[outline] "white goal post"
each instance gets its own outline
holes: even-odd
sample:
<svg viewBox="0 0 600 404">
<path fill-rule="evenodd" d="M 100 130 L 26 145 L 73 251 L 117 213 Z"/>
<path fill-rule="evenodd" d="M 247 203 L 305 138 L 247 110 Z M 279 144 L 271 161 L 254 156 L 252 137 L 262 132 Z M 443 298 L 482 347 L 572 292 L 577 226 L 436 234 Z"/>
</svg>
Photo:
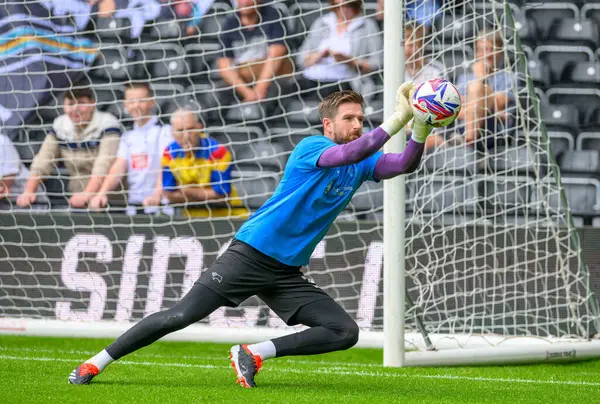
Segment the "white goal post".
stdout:
<svg viewBox="0 0 600 404">
<path fill-rule="evenodd" d="M 455 83 L 463 93 L 464 114 L 453 127 L 433 132 L 437 143 L 429 147 L 415 173 L 379 183 L 365 183 L 315 251 L 305 272 L 355 319 L 361 330 L 358 346 L 384 348 L 384 366 L 447 366 L 581 360 L 600 356 L 597 276 L 583 261 L 595 234 L 577 230 L 540 113 L 538 97 L 527 68 L 528 49 L 521 44 L 514 20 L 520 9 L 504 0 L 480 1 L 384 0 L 384 13 L 379 13 L 375 1 L 363 1 L 363 19 L 353 21 L 360 43 L 382 43 L 352 58 L 368 60 L 370 70 L 359 75 L 331 57 L 322 63 L 349 75 L 346 85 L 361 90 L 365 98 L 365 130 L 375 127 L 394 110 L 396 89 L 409 76 L 416 80 L 441 76 Z M 277 80 L 266 101 L 239 104 L 214 96 L 228 88 L 219 73 L 217 60 L 223 53 L 218 29 L 237 12 L 228 1 L 216 0 L 199 20 L 188 15 L 154 16 L 139 26 L 140 18 L 94 16 L 85 2 L 73 1 L 73 10 L 53 8 L 54 17 L 25 18 L 18 12 L 4 22 L 32 26 L 34 43 L 41 37 L 55 47 L 40 50 L 44 63 L 19 69 L 15 62 L 1 79 L 7 83 L 0 95 L 5 110 L 28 119 L 4 121 L 4 129 L 28 167 L 61 110 L 62 95 L 73 88 L 75 76 L 91 81 L 98 108 L 113 114 L 130 129 L 132 121 L 123 108 L 123 88 L 129 82 L 148 82 L 153 89 L 158 119 L 165 124 L 176 107 L 197 106 L 207 133 L 232 150 L 234 168 L 231 181 L 251 212 L 272 194 L 294 145 L 303 137 L 321 133 L 317 107 L 321 96 L 304 87 L 303 51 L 312 26 L 334 21 L 328 3 L 303 0 L 262 0 L 262 7 L 274 8 L 287 51 L 297 70 Z M 146 315 L 172 306 L 228 246 L 243 221 L 230 217 L 209 218 L 183 214 L 182 204 L 174 204 L 175 213 L 127 216 L 121 209 L 74 210 L 59 202 L 68 196 L 64 163 L 59 158 L 44 183 L 51 204 L 40 202 L 30 209 L 19 209 L 11 199 L 0 199 L 0 334 L 115 338 Z M 251 297 L 238 308 L 221 308 L 201 322 L 168 336 L 166 340 L 254 342 L 298 331 L 301 327 L 287 327 L 262 301 Z M 483 59 L 498 62 L 479 81 L 470 74 Z M 386 145 L 385 152 L 400 152 L 407 138 L 398 134 Z M 569 181 L 589 194 L 600 190 L 596 181 Z M 60 82 L 56 73 L 66 69 L 74 76 Z M 230 50 L 243 53 L 244 45 L 234 43 Z M 28 90 L 15 90 L 24 82 L 35 84 Z M 374 28 L 383 15 L 383 32 Z M 19 63 L 33 63 L 29 53 Z M 8 106 L 8 97 L 23 97 Z M 41 85 L 32 77 L 47 77 Z M 29 13 L 37 8 L 25 1 Z M 66 48 L 68 57 L 54 50 Z"/>
</svg>

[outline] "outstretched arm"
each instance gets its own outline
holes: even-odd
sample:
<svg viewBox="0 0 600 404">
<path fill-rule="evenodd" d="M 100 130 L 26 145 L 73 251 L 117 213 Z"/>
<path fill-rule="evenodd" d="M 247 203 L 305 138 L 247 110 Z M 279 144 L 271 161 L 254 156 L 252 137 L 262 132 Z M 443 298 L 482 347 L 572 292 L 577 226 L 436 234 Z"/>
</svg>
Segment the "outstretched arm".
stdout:
<svg viewBox="0 0 600 404">
<path fill-rule="evenodd" d="M 374 179 L 379 180 L 383 180 L 395 177 L 396 176 L 413 172 L 418 166 L 424 150 L 424 143 L 420 143 L 412 139 L 410 139 L 405 150 L 401 153 L 387 153 L 381 156 L 377 161 L 373 175 Z"/>
<path fill-rule="evenodd" d="M 415 88 L 410 82 L 402 84 L 397 93 L 397 101 L 396 112 L 381 125 L 368 133 L 353 141 L 346 144 L 333 146 L 325 150 L 321 155 L 317 163 L 317 167 L 330 168 L 359 163 L 376 153 L 390 138 L 401 130 L 413 117 L 412 109 L 410 105 L 410 99 Z M 416 143 L 424 143 L 432 128 L 424 125 L 417 130 L 414 130 L 412 137 Z"/>
<path fill-rule="evenodd" d="M 317 166 L 327 168 L 336 167 L 358 163 L 372 155 L 380 149 L 390 138 L 389 134 L 380 126 L 357 139 L 346 144 L 334 146 L 327 149 L 322 153 L 317 163 Z"/>
</svg>

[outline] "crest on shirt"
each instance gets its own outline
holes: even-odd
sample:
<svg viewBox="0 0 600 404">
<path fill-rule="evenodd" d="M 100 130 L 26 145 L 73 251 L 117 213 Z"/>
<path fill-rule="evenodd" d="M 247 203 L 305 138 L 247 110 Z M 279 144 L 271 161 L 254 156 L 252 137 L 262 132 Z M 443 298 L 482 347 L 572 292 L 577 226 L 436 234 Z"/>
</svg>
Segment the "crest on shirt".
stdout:
<svg viewBox="0 0 600 404">
<path fill-rule="evenodd" d="M 131 155 L 131 168 L 135 170 L 139 170 L 148 168 L 148 162 L 149 158 L 148 157 L 148 153 L 143 152 L 141 153 L 136 153 Z"/>
</svg>

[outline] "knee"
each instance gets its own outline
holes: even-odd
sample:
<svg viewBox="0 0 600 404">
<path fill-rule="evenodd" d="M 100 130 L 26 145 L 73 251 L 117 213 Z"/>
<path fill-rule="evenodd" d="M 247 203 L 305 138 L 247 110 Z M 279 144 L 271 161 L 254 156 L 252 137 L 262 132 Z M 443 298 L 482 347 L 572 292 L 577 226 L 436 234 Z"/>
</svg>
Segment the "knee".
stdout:
<svg viewBox="0 0 600 404">
<path fill-rule="evenodd" d="M 346 349 L 350 348 L 356 345 L 359 339 L 359 332 L 360 334 L 359 328 L 356 322 L 352 321 L 348 328 L 346 340 L 347 344 L 347 348 Z"/>
<path fill-rule="evenodd" d="M 172 332 L 185 328 L 188 325 L 184 315 L 176 312 L 177 313 L 168 313 L 163 317 L 162 328 L 167 331 Z"/>
<path fill-rule="evenodd" d="M 337 332 L 340 338 L 340 350 L 348 349 L 352 347 L 357 344 L 359 337 L 359 328 L 355 321 L 349 320 L 339 326 Z"/>
</svg>

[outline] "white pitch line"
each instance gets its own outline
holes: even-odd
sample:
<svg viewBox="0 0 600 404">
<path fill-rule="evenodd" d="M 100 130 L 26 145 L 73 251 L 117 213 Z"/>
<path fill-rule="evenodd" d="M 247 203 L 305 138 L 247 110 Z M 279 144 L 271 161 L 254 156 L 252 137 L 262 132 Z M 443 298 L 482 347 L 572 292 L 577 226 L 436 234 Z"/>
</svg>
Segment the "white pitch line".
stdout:
<svg viewBox="0 0 600 404">
<path fill-rule="evenodd" d="M 370 363 L 344 362 L 331 361 L 327 362 L 321 361 L 312 361 L 297 359 L 282 358 L 277 360 L 279 363 L 284 362 L 292 364 L 303 364 L 319 366 L 333 366 L 358 367 L 383 368 L 383 365 Z M 57 349 L 37 348 L 27 348 L 13 347 L 8 348 L 0 346 L 0 352 L 5 351 L 27 352 L 40 353 L 53 353 L 75 355 L 88 355 L 92 356 L 98 353 L 98 351 L 76 350 Z M 209 355 L 175 355 L 179 359 L 204 360 L 227 360 L 227 354 L 219 356 Z M 140 359 L 151 358 L 157 358 L 155 359 L 166 358 L 173 359 L 174 355 L 148 354 L 140 354 Z"/>
<path fill-rule="evenodd" d="M 375 377 L 409 378 L 420 379 L 432 379 L 466 381 L 489 382 L 508 383 L 554 385 L 582 386 L 589 387 L 600 387 L 600 382 L 547 380 L 531 379 L 505 378 L 473 377 L 456 375 L 440 374 L 413 374 L 358 371 L 353 371 L 329 369 L 315 369 L 317 370 L 303 369 L 277 368 L 269 370 L 275 373 L 287 373 L 304 374 L 309 373 L 318 374 Z M 115 364 L 128 365 L 136 365 L 160 367 L 174 367 L 191 368 L 214 369 L 229 369 L 231 366 L 223 366 L 179 363 L 164 363 L 144 361 L 143 362 L 131 361 L 119 361 Z M 39 361 L 44 362 L 65 362 L 78 363 L 82 360 L 73 359 L 44 357 L 25 357 L 6 355 L 0 355 L 0 359 L 11 360 Z"/>
<path fill-rule="evenodd" d="M 174 363 L 163 363 L 143 361 L 123 361 L 119 360 L 116 364 L 129 365 L 157 366 L 172 367 L 215 369 L 225 369 L 230 367 L 228 366 L 206 365 L 196 364 Z M 0 359 L 13 360 L 39 361 L 46 362 L 61 362 L 80 363 L 84 360 L 80 359 L 54 358 L 48 357 L 25 357 L 6 355 L 0 355 Z"/>
</svg>

